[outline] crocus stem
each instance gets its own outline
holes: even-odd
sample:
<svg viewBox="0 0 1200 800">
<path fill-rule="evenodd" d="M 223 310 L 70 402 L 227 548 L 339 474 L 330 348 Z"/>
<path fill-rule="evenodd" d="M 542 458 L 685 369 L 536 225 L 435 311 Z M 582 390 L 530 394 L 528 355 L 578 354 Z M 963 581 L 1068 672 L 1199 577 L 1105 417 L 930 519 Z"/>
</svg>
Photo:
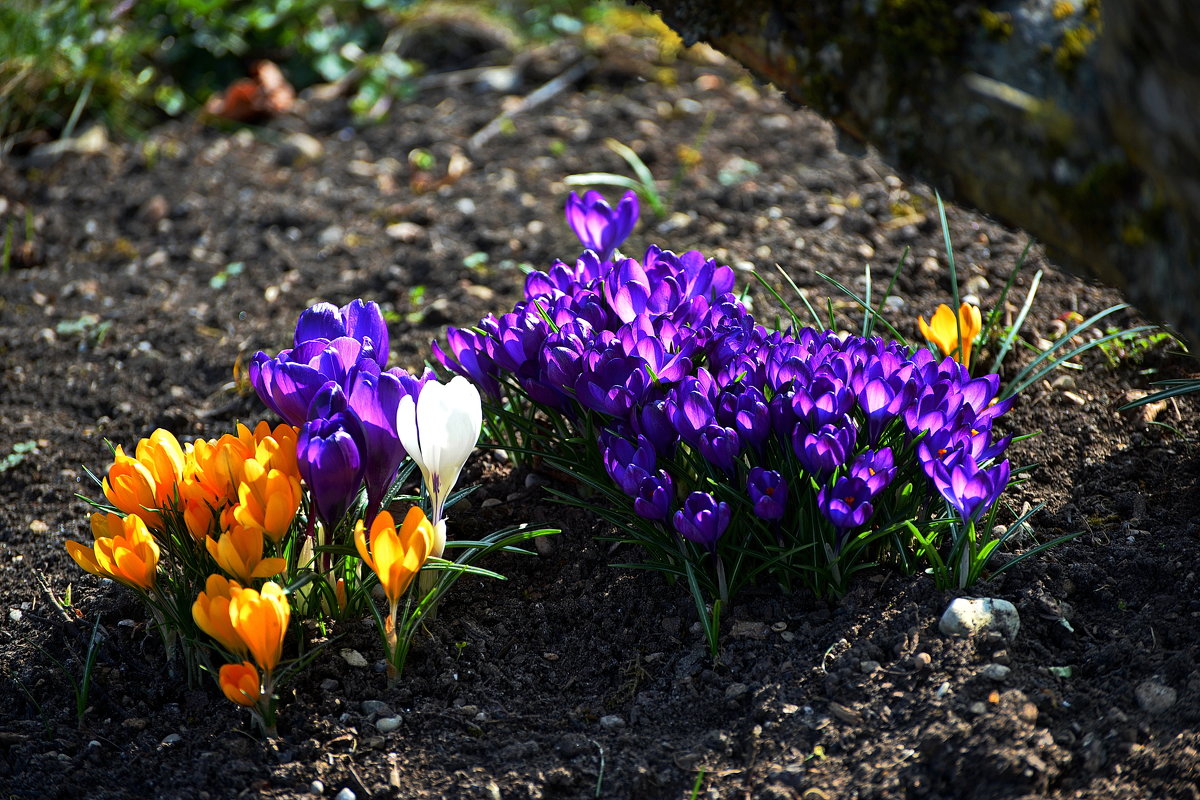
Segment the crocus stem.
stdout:
<svg viewBox="0 0 1200 800">
<path fill-rule="evenodd" d="M 441 576 L 438 571 L 430 570 L 423 570 L 419 573 L 418 580 L 418 584 L 419 598 L 424 599 L 435 588 Z M 438 605 L 436 600 L 429 603 L 424 612 L 423 618 L 434 622 L 437 618 Z"/>
<path fill-rule="evenodd" d="M 273 682 L 273 675 L 269 671 L 263 677 L 263 692 L 262 697 L 257 707 L 258 712 L 256 718 L 266 738 L 273 738 L 278 735 L 276 723 Z"/>
<path fill-rule="evenodd" d="M 723 604 L 728 604 L 728 590 L 724 563 L 722 558 L 716 557 L 716 568 L 718 583 L 719 598 Z"/>
</svg>

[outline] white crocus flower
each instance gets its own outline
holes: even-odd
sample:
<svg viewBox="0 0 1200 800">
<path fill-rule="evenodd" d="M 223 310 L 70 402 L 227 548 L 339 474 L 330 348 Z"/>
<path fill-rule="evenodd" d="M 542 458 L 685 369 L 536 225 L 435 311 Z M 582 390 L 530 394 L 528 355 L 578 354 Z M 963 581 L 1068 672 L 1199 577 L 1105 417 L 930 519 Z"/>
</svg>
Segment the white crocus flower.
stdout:
<svg viewBox="0 0 1200 800">
<path fill-rule="evenodd" d="M 397 413 L 397 431 L 404 448 L 420 469 L 432 504 L 431 522 L 435 527 L 436 537 L 429 555 L 441 557 L 446 539 L 444 506 L 468 457 L 477 444 L 482 424 L 481 398 L 478 389 L 463 376 L 455 376 L 447 385 L 430 380 L 423 386 L 416 401 L 409 395 L 401 399 Z"/>
</svg>

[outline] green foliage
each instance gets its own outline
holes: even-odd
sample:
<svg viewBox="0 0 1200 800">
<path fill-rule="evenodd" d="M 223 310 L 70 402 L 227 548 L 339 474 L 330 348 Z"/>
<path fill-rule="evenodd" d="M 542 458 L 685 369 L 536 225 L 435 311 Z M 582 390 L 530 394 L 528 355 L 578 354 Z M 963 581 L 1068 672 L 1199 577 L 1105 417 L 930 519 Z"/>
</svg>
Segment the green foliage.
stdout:
<svg viewBox="0 0 1200 800">
<path fill-rule="evenodd" d="M 129 135 L 143 129 L 161 115 L 174 116 L 194 109 L 208 96 L 246 75 L 247 64 L 260 57 L 277 61 L 294 86 L 354 77 L 358 93 L 352 100 L 353 111 L 366 116 L 379 112 L 385 100 L 403 90 L 414 71 L 413 65 L 381 49 L 395 13 L 411 5 L 411 0 L 192 0 L 11 0 L 0 5 L 0 141 L 6 148 L 29 144 L 40 130 L 69 136 L 84 117 L 102 120 L 110 129 Z"/>
<path fill-rule="evenodd" d="M 22 463 L 27 455 L 38 451 L 38 442 L 32 441 L 17 442 L 13 445 L 10 452 L 0 459 L 0 473 L 3 473 L 17 466 Z"/>
</svg>

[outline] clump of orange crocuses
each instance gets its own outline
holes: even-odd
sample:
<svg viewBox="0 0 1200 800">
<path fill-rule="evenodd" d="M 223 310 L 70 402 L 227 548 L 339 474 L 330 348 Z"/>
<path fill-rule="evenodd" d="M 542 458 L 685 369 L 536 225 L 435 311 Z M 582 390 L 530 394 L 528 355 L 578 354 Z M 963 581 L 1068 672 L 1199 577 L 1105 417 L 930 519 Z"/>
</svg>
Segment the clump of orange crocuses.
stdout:
<svg viewBox="0 0 1200 800">
<path fill-rule="evenodd" d="M 193 617 L 198 627 L 218 642 L 228 655 L 243 660 L 223 665 L 219 670 L 218 681 L 225 696 L 233 702 L 250 708 L 265 735 L 275 735 L 275 686 L 285 638 L 292 610 L 284 590 L 274 582 L 265 583 L 261 590 L 249 589 L 215 574 L 207 580 L 206 587 L 192 606 Z M 253 662 L 245 658 L 248 653 Z"/>
<path fill-rule="evenodd" d="M 982 317 L 979 308 L 963 301 L 956 315 L 948 305 L 940 303 L 928 324 L 923 317 L 918 317 L 918 324 L 921 334 L 937 348 L 943 356 L 952 355 L 959 363 L 969 367 L 972 345 L 982 330 Z"/>
</svg>

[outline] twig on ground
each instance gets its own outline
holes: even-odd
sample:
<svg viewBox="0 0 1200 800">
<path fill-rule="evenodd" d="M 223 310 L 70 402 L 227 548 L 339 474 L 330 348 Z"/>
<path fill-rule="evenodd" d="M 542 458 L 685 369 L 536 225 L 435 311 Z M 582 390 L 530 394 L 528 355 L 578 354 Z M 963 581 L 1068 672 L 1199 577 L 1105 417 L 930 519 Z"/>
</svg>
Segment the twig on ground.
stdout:
<svg viewBox="0 0 1200 800">
<path fill-rule="evenodd" d="M 593 57 L 585 57 L 572 65 L 559 75 L 524 97 L 516 107 L 503 112 L 474 134 L 468 141 L 468 150 L 473 156 L 494 137 L 501 132 L 505 122 L 517 115 L 534 109 L 566 90 L 589 72 L 597 64 Z"/>
</svg>

